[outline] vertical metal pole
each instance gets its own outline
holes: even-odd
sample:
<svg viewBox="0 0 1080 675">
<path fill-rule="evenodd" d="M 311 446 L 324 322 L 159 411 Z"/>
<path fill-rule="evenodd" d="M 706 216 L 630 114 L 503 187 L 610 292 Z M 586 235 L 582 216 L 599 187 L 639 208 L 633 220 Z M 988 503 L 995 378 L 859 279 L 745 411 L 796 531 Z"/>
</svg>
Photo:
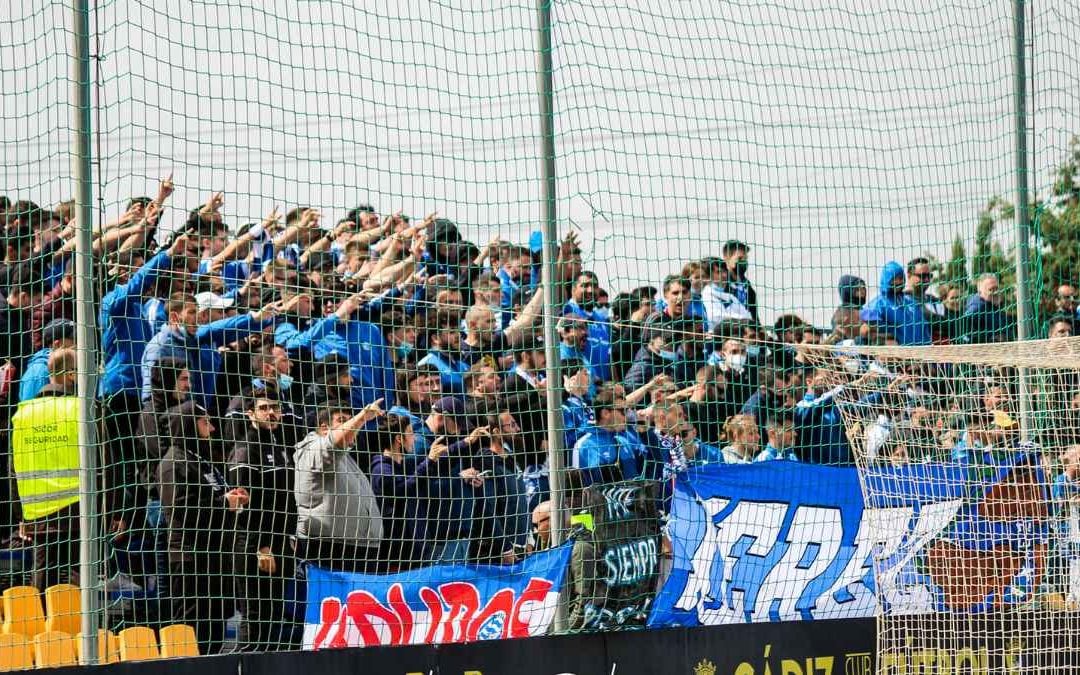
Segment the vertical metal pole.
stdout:
<svg viewBox="0 0 1080 675">
<path fill-rule="evenodd" d="M 1014 87 L 1014 123 L 1016 195 L 1015 217 L 1016 223 L 1016 290 L 1018 341 L 1032 338 L 1032 308 L 1030 296 L 1030 253 L 1029 248 L 1030 224 L 1028 180 L 1028 160 L 1026 115 L 1025 4 L 1024 0 L 1013 0 Z M 1018 393 L 1021 433 L 1023 440 L 1030 440 L 1032 428 L 1032 414 L 1030 396 L 1030 372 L 1025 367 L 1019 371 L 1019 389 Z"/>
<path fill-rule="evenodd" d="M 563 447 L 563 429 L 561 391 L 561 374 L 556 326 L 558 293 L 556 288 L 557 226 L 551 23 L 551 0 L 537 0 L 537 74 L 540 120 L 541 186 L 543 229 L 542 274 L 544 301 L 543 326 L 546 358 L 547 452 L 551 507 L 551 542 L 553 546 L 561 544 L 566 538 L 565 507 L 565 451 Z M 554 624 L 555 633 L 565 632 L 567 613 L 565 600 L 559 602 Z"/>
<path fill-rule="evenodd" d="M 92 214 L 90 57 L 89 52 L 90 26 L 88 0 L 71 0 L 73 28 L 72 76 L 73 167 L 76 206 L 75 291 L 77 334 L 77 395 L 79 399 L 78 438 L 80 453 L 80 559 L 82 655 L 87 664 L 96 664 L 98 660 L 99 595 L 97 485 L 98 452 L 95 411 L 97 357 L 93 283 L 92 232 L 93 228 Z"/>
</svg>

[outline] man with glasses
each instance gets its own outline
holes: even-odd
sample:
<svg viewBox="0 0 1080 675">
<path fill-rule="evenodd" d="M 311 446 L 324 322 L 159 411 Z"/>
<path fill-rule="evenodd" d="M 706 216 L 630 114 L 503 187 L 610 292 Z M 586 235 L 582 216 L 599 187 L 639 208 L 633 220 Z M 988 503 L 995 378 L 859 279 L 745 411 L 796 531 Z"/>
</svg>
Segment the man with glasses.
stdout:
<svg viewBox="0 0 1080 675">
<path fill-rule="evenodd" d="M 1078 316 L 1078 296 L 1076 288 L 1070 284 L 1066 283 L 1057 287 L 1054 301 L 1055 303 L 1055 314 L 1060 315 L 1066 315 L 1075 318 Z"/>
<path fill-rule="evenodd" d="M 296 531 L 297 512 L 293 489 L 295 473 L 293 440 L 282 424 L 283 409 L 276 388 L 267 384 L 264 389 L 257 389 L 248 396 L 245 406 L 247 424 L 232 449 L 229 458 L 228 484 L 247 489 L 250 500 L 245 510 L 238 515 L 234 545 L 236 582 L 236 596 L 240 601 L 243 618 L 237 635 L 241 651 L 266 650 L 275 645 L 296 645 L 295 623 L 287 613 L 287 587 L 294 577 L 295 557 L 291 540 Z"/>
</svg>

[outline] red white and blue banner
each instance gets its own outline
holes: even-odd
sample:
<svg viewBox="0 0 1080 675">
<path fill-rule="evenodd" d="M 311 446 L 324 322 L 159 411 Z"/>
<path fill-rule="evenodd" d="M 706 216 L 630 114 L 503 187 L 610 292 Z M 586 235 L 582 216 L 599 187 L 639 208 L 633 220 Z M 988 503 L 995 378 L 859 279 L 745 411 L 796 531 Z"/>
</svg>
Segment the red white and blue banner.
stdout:
<svg viewBox="0 0 1080 675">
<path fill-rule="evenodd" d="M 304 637 L 304 648 L 310 650 L 361 646 L 439 644 L 545 635 L 553 619 L 573 546 L 568 543 L 554 549 L 533 554 L 521 563 L 511 566 L 443 565 L 389 575 L 372 575 L 330 571 L 314 566 L 309 567 Z"/>
</svg>

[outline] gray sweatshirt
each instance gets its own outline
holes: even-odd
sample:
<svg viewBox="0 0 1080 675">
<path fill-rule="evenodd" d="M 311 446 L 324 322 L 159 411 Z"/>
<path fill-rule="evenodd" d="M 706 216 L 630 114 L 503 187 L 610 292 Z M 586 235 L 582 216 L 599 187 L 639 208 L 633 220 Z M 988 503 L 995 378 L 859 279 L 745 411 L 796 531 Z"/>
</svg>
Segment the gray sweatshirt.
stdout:
<svg viewBox="0 0 1080 675">
<path fill-rule="evenodd" d="M 384 536 L 381 512 L 370 482 L 347 450 L 335 447 L 328 437 L 312 432 L 298 443 L 294 459 L 296 470 L 295 492 L 298 511 L 297 537 L 301 538 L 338 541 L 357 547 L 377 548 Z"/>
</svg>

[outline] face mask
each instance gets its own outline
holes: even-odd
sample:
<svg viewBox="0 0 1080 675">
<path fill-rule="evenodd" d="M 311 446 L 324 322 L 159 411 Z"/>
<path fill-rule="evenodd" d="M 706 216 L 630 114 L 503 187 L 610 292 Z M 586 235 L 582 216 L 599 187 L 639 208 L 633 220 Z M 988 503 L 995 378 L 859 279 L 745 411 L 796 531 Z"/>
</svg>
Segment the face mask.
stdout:
<svg viewBox="0 0 1080 675">
<path fill-rule="evenodd" d="M 396 349 L 396 352 L 399 359 L 405 359 L 413 352 L 415 348 L 413 344 L 409 342 L 400 342 Z"/>
<path fill-rule="evenodd" d="M 742 372 L 746 364 L 747 356 L 739 353 L 735 353 L 728 356 L 725 361 L 731 369 L 737 372 Z"/>
<path fill-rule="evenodd" d="M 279 388 L 283 391 L 289 389 L 294 382 L 294 379 L 290 374 L 280 373 L 278 377 L 278 384 Z"/>
<path fill-rule="evenodd" d="M 746 354 L 748 359 L 752 361 L 757 361 L 763 358 L 767 358 L 769 350 L 759 345 L 748 345 L 746 348 Z"/>
</svg>

